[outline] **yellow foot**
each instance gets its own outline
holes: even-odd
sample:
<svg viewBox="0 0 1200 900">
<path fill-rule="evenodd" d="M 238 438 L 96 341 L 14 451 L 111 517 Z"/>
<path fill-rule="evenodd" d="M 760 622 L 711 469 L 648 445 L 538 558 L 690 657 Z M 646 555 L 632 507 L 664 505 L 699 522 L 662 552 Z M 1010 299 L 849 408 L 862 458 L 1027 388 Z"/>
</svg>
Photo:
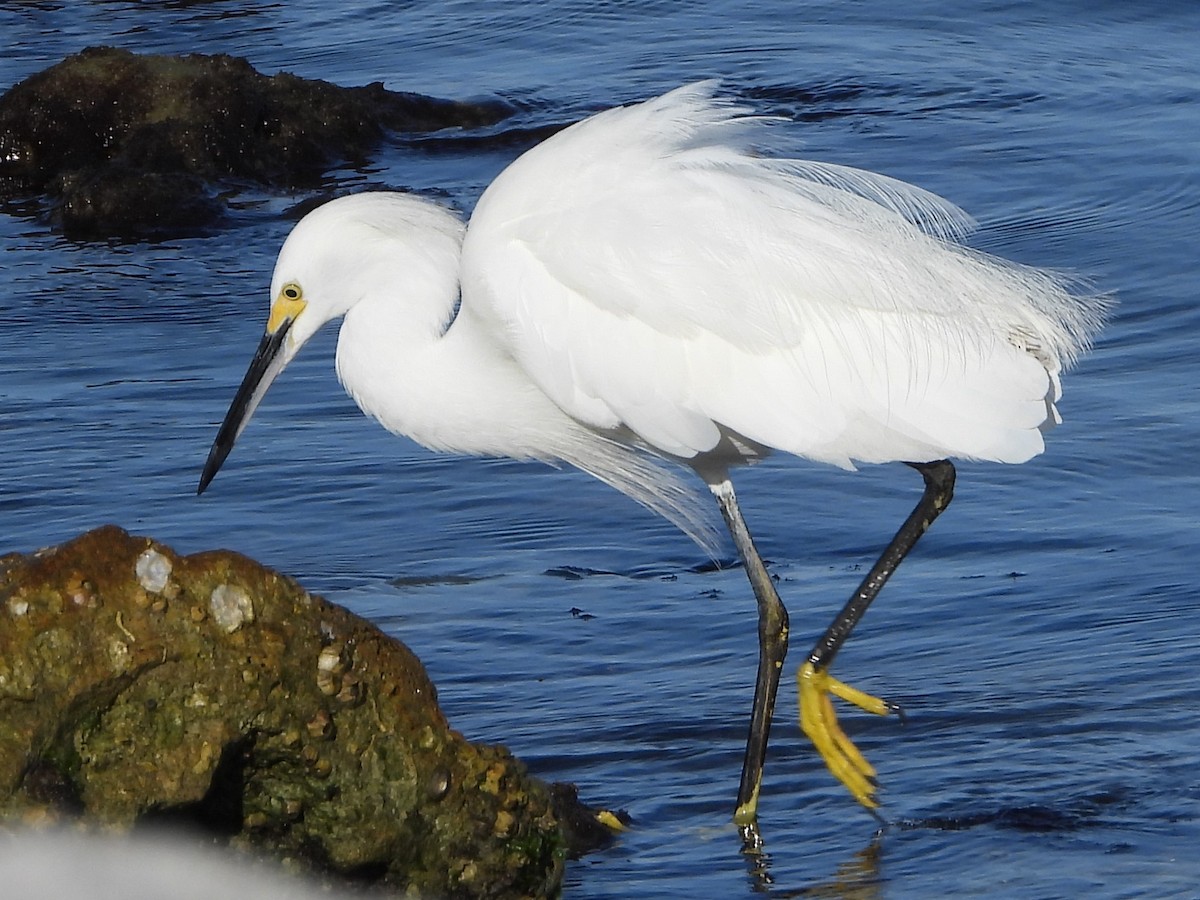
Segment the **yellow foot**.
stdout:
<svg viewBox="0 0 1200 900">
<path fill-rule="evenodd" d="M 601 809 L 595 813 L 595 821 L 615 834 L 623 832 L 628 829 L 628 816 L 625 814 L 625 821 L 620 817 L 622 815 L 606 809 Z"/>
<path fill-rule="evenodd" d="M 845 734 L 838 724 L 830 695 L 836 696 L 874 714 L 885 715 L 896 709 L 885 701 L 856 689 L 836 679 L 824 669 L 818 669 L 809 661 L 800 668 L 797 677 L 799 692 L 800 720 L 802 729 L 812 742 L 833 775 L 841 781 L 861 804 L 870 810 L 875 810 L 879 804 L 875 797 L 877 787 L 875 770 Z"/>
</svg>

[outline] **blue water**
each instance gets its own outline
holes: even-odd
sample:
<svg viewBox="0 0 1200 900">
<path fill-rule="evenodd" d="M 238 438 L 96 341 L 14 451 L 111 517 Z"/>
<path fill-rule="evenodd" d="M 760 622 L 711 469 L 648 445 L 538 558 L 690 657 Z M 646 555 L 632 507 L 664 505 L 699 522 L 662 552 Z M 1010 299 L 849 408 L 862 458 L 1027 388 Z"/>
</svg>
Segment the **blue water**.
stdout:
<svg viewBox="0 0 1200 900">
<path fill-rule="evenodd" d="M 1094 350 L 1065 380 L 1064 418 L 1045 455 L 1019 468 L 962 464 L 955 503 L 896 577 L 837 660 L 839 675 L 905 705 L 908 724 L 846 712 L 846 727 L 879 769 L 892 828 L 875 838 L 875 825 L 826 774 L 794 726 L 794 685 L 785 678 L 761 807 L 768 871 L 754 875 L 730 823 L 756 655 L 753 603 L 740 570 L 713 571 L 685 537 L 587 476 L 527 464 L 436 457 L 364 420 L 332 375 L 333 332 L 319 336 L 275 386 L 207 495 L 193 496 L 206 451 L 264 326 L 269 274 L 295 197 L 251 195 L 219 236 L 148 244 L 69 243 L 33 219 L 0 215 L 0 549 L 33 549 L 111 521 L 189 552 L 221 545 L 249 554 L 376 621 L 424 658 L 454 725 L 473 739 L 508 743 L 543 778 L 576 782 L 586 800 L 628 808 L 637 825 L 613 847 L 569 868 L 567 898 L 740 897 L 764 890 L 786 896 L 1200 897 L 1200 597 L 1194 587 L 1200 501 L 1198 253 L 1200 226 L 1200 5 L 1177 3 L 667 2 L 216 3 L 0 2 L 2 88 L 92 43 L 163 52 L 222 52 L 244 56 L 261 69 L 458 98 L 505 97 L 521 109 L 511 128 L 552 124 L 714 74 L 761 110 L 786 116 L 779 139 L 792 153 L 880 170 L 950 197 L 981 220 L 977 244 L 1024 262 L 1075 270 L 1122 301 Z M 795 657 L 825 626 L 917 496 L 916 474 L 892 465 L 851 474 L 779 458 L 738 477 L 744 509 L 791 609 Z M 330 172 L 330 186 L 384 185 L 439 190 L 464 209 L 521 147 L 415 139 L 382 150 L 366 170 Z"/>
</svg>

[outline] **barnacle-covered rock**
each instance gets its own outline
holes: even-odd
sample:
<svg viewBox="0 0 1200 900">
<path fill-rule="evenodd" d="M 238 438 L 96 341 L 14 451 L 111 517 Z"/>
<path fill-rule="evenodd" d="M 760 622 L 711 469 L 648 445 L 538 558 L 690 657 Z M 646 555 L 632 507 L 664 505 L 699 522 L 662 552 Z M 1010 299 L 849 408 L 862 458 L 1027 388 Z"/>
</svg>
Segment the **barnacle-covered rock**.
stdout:
<svg viewBox="0 0 1200 900">
<path fill-rule="evenodd" d="M 502 747 L 474 745 L 448 727 L 421 663 L 402 644 L 347 611 L 307 592 L 295 582 L 233 552 L 215 551 L 181 557 L 164 545 L 109 525 L 44 552 L 0 556 L 0 815 L 9 826 L 84 822 L 119 830 L 166 822 L 196 826 L 237 846 L 256 848 L 316 871 L 346 875 L 427 896 L 552 896 L 559 885 L 568 844 L 548 790 Z"/>
</svg>

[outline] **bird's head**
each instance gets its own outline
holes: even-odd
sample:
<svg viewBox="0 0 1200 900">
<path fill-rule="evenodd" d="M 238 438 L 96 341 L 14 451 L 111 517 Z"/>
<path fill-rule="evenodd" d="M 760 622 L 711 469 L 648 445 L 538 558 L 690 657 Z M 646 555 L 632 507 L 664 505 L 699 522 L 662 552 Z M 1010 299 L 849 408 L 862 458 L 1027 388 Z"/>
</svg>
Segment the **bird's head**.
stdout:
<svg viewBox="0 0 1200 900">
<path fill-rule="evenodd" d="M 456 284 L 456 263 L 463 230 L 462 222 L 446 209 L 426 199 L 406 194 L 379 192 L 348 195 L 326 203 L 305 215 L 289 234 L 277 258 L 271 284 L 271 304 L 264 335 L 212 445 L 197 490 L 201 494 L 215 476 L 271 384 L 304 345 L 325 323 L 344 315 L 361 300 L 374 293 L 395 291 L 402 283 L 410 287 L 444 278 Z"/>
</svg>

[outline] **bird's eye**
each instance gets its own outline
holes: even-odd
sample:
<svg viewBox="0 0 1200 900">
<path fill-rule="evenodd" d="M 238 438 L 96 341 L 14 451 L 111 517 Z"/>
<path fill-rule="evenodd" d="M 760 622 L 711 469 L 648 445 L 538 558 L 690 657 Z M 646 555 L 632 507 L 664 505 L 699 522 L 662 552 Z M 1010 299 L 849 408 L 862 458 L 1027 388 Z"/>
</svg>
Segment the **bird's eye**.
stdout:
<svg viewBox="0 0 1200 900">
<path fill-rule="evenodd" d="M 295 283 L 288 283 L 282 288 L 281 293 L 284 298 L 290 301 L 295 301 L 301 299 L 302 291 L 299 285 Z"/>
</svg>

